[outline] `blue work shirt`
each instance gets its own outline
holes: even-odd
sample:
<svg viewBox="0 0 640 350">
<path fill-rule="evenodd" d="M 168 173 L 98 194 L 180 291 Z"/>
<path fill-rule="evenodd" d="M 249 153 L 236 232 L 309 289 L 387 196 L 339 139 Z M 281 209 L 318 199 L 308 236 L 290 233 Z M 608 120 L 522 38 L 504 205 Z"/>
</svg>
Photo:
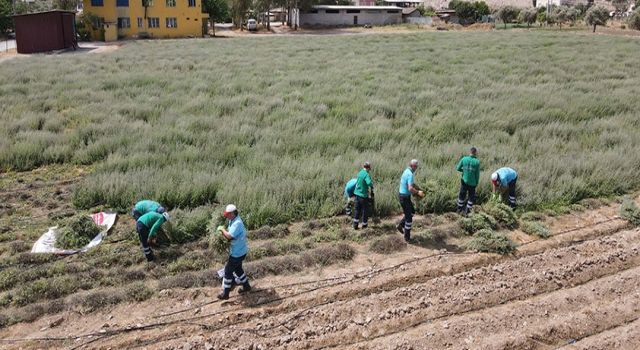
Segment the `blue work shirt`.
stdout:
<svg viewBox="0 0 640 350">
<path fill-rule="evenodd" d="M 412 170 L 408 167 L 402 174 L 400 181 L 399 194 L 404 195 L 411 195 L 411 192 L 409 190 L 409 185 L 413 185 L 414 183 L 414 176 Z"/>
<path fill-rule="evenodd" d="M 239 216 L 236 216 L 233 220 L 229 221 L 228 232 L 233 238 L 230 243 L 230 255 L 233 257 L 240 257 L 246 255 L 248 251 L 247 237 L 245 228 L 243 222 Z"/>
<path fill-rule="evenodd" d="M 345 198 L 355 197 L 354 196 L 356 195 L 354 193 L 357 181 L 358 180 L 354 178 L 350 180 L 349 180 L 346 185 L 344 190 L 344 194 Z"/>
<path fill-rule="evenodd" d="M 500 186 L 505 187 L 507 187 L 509 183 L 510 182 L 516 179 L 518 175 L 516 171 L 511 168 L 507 167 L 502 167 L 504 168 L 501 168 L 496 171 L 499 177 L 500 182 Z"/>
</svg>

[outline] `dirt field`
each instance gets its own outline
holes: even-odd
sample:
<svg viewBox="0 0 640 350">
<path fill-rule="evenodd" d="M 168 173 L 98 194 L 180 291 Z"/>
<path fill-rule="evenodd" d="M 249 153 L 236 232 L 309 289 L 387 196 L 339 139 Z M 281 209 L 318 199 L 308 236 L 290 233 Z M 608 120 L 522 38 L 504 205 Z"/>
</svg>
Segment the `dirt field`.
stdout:
<svg viewBox="0 0 640 350">
<path fill-rule="evenodd" d="M 67 312 L 8 327 L 0 332 L 5 348 L 92 348 L 109 349 L 132 348 L 173 349 L 318 349 L 333 348 L 356 349 L 413 349 L 436 348 L 476 349 L 637 349 L 640 343 L 640 291 L 637 286 L 640 275 L 640 231 L 617 217 L 618 205 L 614 204 L 599 209 L 546 219 L 554 235 L 546 240 L 536 240 L 516 230 L 509 235 L 520 244 L 514 256 L 504 256 L 458 251 L 453 238 L 443 237 L 443 247 L 449 242 L 449 251 L 412 246 L 401 252 L 386 256 L 370 253 L 360 246 L 356 259 L 350 265 L 308 270 L 296 275 L 269 277 L 254 281 L 255 292 L 240 298 L 234 291 L 229 302 L 220 303 L 215 298 L 219 288 L 175 289 L 161 291 L 158 296 L 142 303 L 121 305 L 94 313 Z M 13 338 L 28 338 L 34 341 L 8 342 Z"/>
</svg>

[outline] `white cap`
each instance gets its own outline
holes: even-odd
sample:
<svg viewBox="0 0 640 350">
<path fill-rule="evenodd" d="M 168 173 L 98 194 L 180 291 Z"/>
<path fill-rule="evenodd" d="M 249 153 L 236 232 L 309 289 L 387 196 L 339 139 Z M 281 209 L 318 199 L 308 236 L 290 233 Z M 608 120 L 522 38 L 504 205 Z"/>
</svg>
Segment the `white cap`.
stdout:
<svg viewBox="0 0 640 350">
<path fill-rule="evenodd" d="M 231 213 L 236 211 L 237 209 L 235 205 L 231 204 L 230 204 L 228 205 L 227 205 L 224 212 L 227 213 Z"/>
<path fill-rule="evenodd" d="M 491 178 L 492 181 L 496 181 L 498 179 L 498 175 L 497 172 L 493 172 L 495 173 L 492 173 Z"/>
<path fill-rule="evenodd" d="M 166 221 L 170 221 L 170 216 L 168 212 L 163 212 L 162 215 Z"/>
<path fill-rule="evenodd" d="M 414 165 L 416 166 L 418 165 L 418 161 L 417 159 L 413 159 L 410 161 L 410 165 Z"/>
</svg>

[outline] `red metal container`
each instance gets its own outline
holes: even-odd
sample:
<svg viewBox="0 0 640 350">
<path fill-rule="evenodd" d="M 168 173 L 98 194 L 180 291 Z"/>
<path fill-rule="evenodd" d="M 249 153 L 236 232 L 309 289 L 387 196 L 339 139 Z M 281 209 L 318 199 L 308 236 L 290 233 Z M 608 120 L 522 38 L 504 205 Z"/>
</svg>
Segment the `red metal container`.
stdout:
<svg viewBox="0 0 640 350">
<path fill-rule="evenodd" d="M 15 25 L 17 53 L 35 53 L 72 48 L 77 49 L 77 41 L 75 27 L 75 12 L 57 10 L 13 16 Z"/>
</svg>

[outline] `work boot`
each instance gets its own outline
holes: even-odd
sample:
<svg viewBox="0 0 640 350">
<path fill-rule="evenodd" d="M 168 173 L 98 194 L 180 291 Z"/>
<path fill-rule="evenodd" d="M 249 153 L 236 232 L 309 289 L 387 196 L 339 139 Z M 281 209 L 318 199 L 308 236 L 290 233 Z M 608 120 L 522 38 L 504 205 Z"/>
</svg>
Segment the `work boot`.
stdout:
<svg viewBox="0 0 640 350">
<path fill-rule="evenodd" d="M 411 238 L 410 231 L 408 230 L 404 230 L 404 238 L 407 243 L 410 243 L 411 242 Z"/>
<path fill-rule="evenodd" d="M 229 295 L 230 289 L 224 289 L 224 291 L 216 296 L 220 300 L 227 300 L 229 299 Z"/>
<path fill-rule="evenodd" d="M 240 294 L 243 294 L 251 291 L 252 287 L 250 285 L 248 281 L 244 283 L 242 288 L 238 290 L 239 295 Z"/>
<path fill-rule="evenodd" d="M 404 232 L 403 225 L 404 224 L 400 223 L 396 226 L 396 230 L 397 229 L 399 233 L 403 234 Z"/>
</svg>

